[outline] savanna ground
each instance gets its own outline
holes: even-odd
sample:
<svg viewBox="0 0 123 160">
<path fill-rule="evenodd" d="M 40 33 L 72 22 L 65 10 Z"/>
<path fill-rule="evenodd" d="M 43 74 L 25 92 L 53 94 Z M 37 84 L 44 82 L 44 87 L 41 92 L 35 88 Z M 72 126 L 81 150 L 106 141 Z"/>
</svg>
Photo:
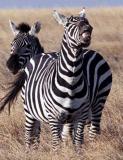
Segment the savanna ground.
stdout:
<svg viewBox="0 0 123 160">
<path fill-rule="evenodd" d="M 96 142 L 89 142 L 88 138 L 87 129 L 85 132 L 85 142 L 82 149 L 82 154 L 79 156 L 74 153 L 72 144 L 69 142 L 67 146 L 63 147 L 59 153 L 52 152 L 51 147 L 51 137 L 49 128 L 47 125 L 43 125 L 42 130 L 40 148 L 36 151 L 31 151 L 29 155 L 25 153 L 24 140 L 24 115 L 22 103 L 19 97 L 17 101 L 11 111 L 10 117 L 8 114 L 7 108 L 3 113 L 0 114 L 0 160 L 57 160 L 113 160 L 123 160 L 123 8 L 109 8 L 103 9 L 89 9 L 87 12 L 87 16 L 90 22 L 94 28 L 92 41 L 91 48 L 100 52 L 108 62 L 110 64 L 113 74 L 113 84 L 111 92 L 109 96 L 103 112 L 101 127 L 102 125 L 102 134 L 98 137 Z M 41 31 L 38 36 L 41 42 L 44 47 L 46 52 L 59 50 L 63 32 L 63 28 L 56 23 L 52 16 L 52 10 L 47 10 L 44 9 L 40 10 L 0 10 L 0 97 L 3 97 L 8 82 L 11 82 L 14 77 L 7 69 L 5 64 L 9 56 L 10 50 L 10 43 L 13 38 L 13 36 L 10 30 L 8 22 L 9 19 L 13 20 L 17 24 L 22 21 L 27 22 L 31 25 L 37 20 L 40 20 L 42 23 L 42 27 Z M 59 9 L 59 11 L 66 15 L 77 14 L 81 9 Z"/>
</svg>

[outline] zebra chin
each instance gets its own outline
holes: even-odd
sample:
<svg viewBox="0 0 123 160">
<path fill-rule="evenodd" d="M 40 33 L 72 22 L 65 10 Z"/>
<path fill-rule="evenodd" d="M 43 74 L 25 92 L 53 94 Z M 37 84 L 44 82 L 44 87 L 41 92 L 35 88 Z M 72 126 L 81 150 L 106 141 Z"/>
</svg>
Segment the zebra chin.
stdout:
<svg viewBox="0 0 123 160">
<path fill-rule="evenodd" d="M 14 55 L 10 55 L 9 59 L 7 60 L 6 65 L 9 70 L 12 74 L 17 74 L 20 69 L 19 62 L 19 58 L 17 54 L 12 54 Z"/>
<path fill-rule="evenodd" d="M 91 41 L 87 41 L 89 42 L 82 43 L 83 48 L 84 47 L 88 47 L 91 43 Z"/>
<path fill-rule="evenodd" d="M 91 39 L 90 41 L 84 42 L 84 41 L 80 43 L 77 47 L 79 49 L 85 47 L 83 48 L 89 47 L 90 43 L 91 45 Z"/>
</svg>

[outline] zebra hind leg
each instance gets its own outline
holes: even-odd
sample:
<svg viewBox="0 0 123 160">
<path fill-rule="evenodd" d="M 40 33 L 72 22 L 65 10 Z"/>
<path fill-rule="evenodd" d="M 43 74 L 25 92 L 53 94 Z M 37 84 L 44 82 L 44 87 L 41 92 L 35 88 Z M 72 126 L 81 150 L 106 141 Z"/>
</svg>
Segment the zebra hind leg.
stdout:
<svg viewBox="0 0 123 160">
<path fill-rule="evenodd" d="M 91 122 L 92 113 L 91 108 L 90 108 L 88 112 L 88 117 L 86 121 L 86 125 L 88 129 L 89 130 L 90 130 Z"/>
<path fill-rule="evenodd" d="M 32 118 L 28 117 L 26 117 L 25 128 L 25 137 L 26 151 L 28 152 L 30 149 L 32 145 L 32 149 L 37 149 L 39 145 L 40 139 L 40 122 Z"/>
<path fill-rule="evenodd" d="M 98 135 L 100 134 L 100 124 L 102 112 L 104 104 L 103 105 L 99 104 L 100 105 L 97 105 L 92 108 L 92 112 L 91 123 L 89 131 L 89 140 L 93 141 L 97 136 Z"/>
<path fill-rule="evenodd" d="M 33 149 L 38 149 L 40 141 L 40 131 L 41 133 L 40 122 L 36 120 L 35 121 L 33 127 L 32 140 Z"/>
</svg>

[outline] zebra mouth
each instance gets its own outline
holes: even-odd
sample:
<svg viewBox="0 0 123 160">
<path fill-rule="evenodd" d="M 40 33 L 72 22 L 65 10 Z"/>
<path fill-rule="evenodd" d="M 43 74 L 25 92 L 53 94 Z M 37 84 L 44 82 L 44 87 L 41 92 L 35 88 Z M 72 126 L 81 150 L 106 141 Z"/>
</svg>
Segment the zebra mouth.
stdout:
<svg viewBox="0 0 123 160">
<path fill-rule="evenodd" d="M 84 43 L 87 43 L 91 41 L 91 34 L 88 32 L 84 32 L 82 35 L 82 39 Z"/>
<path fill-rule="evenodd" d="M 91 41 L 91 33 L 89 31 L 85 31 L 81 34 L 80 41 L 81 41 L 79 45 L 79 46 L 84 47 L 88 47 L 90 45 Z"/>
<path fill-rule="evenodd" d="M 18 69 L 17 71 L 12 71 L 10 72 L 14 75 L 18 73 Z"/>
<path fill-rule="evenodd" d="M 12 53 L 6 63 L 6 65 L 9 70 L 12 74 L 15 74 L 19 71 L 20 67 L 18 61 L 18 55 L 13 54 Z"/>
</svg>

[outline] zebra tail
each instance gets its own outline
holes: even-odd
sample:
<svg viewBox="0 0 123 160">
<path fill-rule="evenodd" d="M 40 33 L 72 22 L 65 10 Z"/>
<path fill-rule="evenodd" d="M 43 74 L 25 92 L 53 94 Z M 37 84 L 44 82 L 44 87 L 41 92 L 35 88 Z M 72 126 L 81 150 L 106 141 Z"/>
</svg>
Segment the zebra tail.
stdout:
<svg viewBox="0 0 123 160">
<path fill-rule="evenodd" d="M 8 104 L 8 109 L 10 114 L 10 109 L 12 105 L 17 99 L 17 97 L 19 93 L 22 88 L 22 87 L 24 84 L 26 78 L 26 74 L 24 70 L 22 71 L 20 71 L 16 76 L 16 77 L 13 82 L 11 82 L 9 87 L 8 88 L 8 92 L 2 99 L 1 97 L 0 104 L 0 114 L 4 109 L 7 104 Z"/>
</svg>

